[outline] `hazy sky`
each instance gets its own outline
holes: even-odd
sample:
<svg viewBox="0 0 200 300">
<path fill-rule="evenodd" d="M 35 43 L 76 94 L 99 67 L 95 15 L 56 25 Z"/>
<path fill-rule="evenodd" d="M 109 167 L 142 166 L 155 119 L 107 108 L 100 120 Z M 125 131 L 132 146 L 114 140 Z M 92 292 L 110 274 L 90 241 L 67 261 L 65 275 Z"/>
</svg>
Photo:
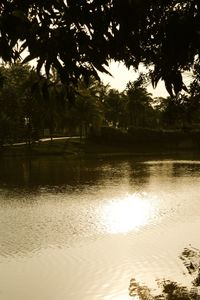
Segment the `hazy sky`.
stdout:
<svg viewBox="0 0 200 300">
<path fill-rule="evenodd" d="M 122 91 L 126 88 L 126 84 L 130 81 L 133 81 L 137 79 L 138 75 L 139 74 L 132 70 L 128 70 L 122 63 L 112 62 L 110 66 L 109 70 L 112 75 L 112 77 L 108 75 L 104 74 L 100 74 L 101 79 L 105 84 L 109 83 L 111 87 L 117 89 L 121 92 Z M 148 91 L 155 97 L 168 97 L 169 95 L 165 88 L 164 82 L 160 81 L 156 89 L 154 89 L 151 85 L 148 87 Z M 187 85 L 189 81 L 189 77 L 187 73 L 185 76 L 184 74 L 184 81 Z M 144 67 L 140 67 L 139 71 L 141 72 L 145 70 Z"/>
</svg>

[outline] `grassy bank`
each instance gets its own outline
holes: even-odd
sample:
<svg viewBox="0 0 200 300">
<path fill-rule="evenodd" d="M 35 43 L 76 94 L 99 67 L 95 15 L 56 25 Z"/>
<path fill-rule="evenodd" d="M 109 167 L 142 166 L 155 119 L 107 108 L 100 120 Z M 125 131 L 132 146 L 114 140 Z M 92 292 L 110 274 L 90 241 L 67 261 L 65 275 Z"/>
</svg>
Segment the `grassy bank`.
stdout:
<svg viewBox="0 0 200 300">
<path fill-rule="evenodd" d="M 22 143 L 10 145 L 3 146 L 1 149 L 1 156 L 25 156 L 50 155 L 75 155 L 79 150 L 80 146 L 80 142 L 75 143 L 78 145 L 74 145 L 74 143 L 69 140 L 63 139 L 53 139 L 52 141 L 50 140 L 35 142 L 29 145 L 29 144 Z"/>
<path fill-rule="evenodd" d="M 22 144 L 8 145 L 1 147 L 1 156 L 55 156 L 53 155 L 62 156 L 66 156 L 71 158 L 82 157 L 90 157 L 95 156 L 102 157 L 106 156 L 135 155 L 147 155 L 158 154 L 175 153 L 185 151 L 191 151 L 200 152 L 200 132 L 188 133 L 171 131 L 173 132 L 166 132 L 147 130 L 144 129 L 130 132 L 128 133 L 124 133 L 118 130 L 108 129 L 102 131 L 101 136 L 92 138 L 82 141 L 78 138 L 65 138 L 41 141 L 30 145 Z"/>
<path fill-rule="evenodd" d="M 68 156 L 72 158 L 86 156 L 100 155 L 100 154 L 104 155 L 108 154 L 114 155 L 118 155 L 121 153 L 130 153 L 133 151 L 129 147 L 125 146 L 116 147 L 116 145 L 108 145 L 107 143 L 101 142 L 92 141 L 90 140 L 80 141 L 80 139 L 74 140 L 58 140 L 54 139 L 51 141 L 45 141 L 28 145 L 24 144 L 12 145 L 3 146 L 1 149 L 1 156 L 52 156 L 57 155 Z"/>
</svg>

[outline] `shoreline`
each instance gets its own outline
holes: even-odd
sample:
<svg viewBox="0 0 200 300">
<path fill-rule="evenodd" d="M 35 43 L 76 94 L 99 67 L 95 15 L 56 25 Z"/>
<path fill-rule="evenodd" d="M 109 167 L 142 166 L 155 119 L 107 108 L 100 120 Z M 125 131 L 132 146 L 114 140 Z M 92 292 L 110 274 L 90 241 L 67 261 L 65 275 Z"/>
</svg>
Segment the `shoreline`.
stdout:
<svg viewBox="0 0 200 300">
<path fill-rule="evenodd" d="M 89 159 L 114 158 L 133 157 L 137 158 L 142 157 L 164 157 L 162 158 L 178 156 L 182 157 L 186 156 L 193 157 L 200 157 L 200 149 L 194 148 L 196 147 L 191 148 L 159 147 L 154 146 L 156 145 L 149 144 L 145 147 L 142 145 L 125 145 L 121 146 L 113 144 L 98 143 L 87 141 L 85 143 L 75 142 L 70 142 L 63 139 L 55 140 L 51 141 L 47 141 L 38 143 L 33 143 L 31 146 L 22 144 L 20 145 L 8 145 L 1 148 L 0 159 L 9 158 L 34 158 L 41 157 L 39 158 L 52 157 L 61 157 L 74 160 L 79 159 Z"/>
</svg>

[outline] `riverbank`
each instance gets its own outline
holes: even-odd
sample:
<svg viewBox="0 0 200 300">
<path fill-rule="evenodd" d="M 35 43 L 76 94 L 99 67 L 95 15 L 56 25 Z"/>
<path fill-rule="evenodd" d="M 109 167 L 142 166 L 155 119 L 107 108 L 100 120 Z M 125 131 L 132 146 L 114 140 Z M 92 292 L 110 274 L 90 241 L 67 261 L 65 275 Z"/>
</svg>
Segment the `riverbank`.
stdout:
<svg viewBox="0 0 200 300">
<path fill-rule="evenodd" d="M 73 159 L 84 157 L 84 158 L 95 157 L 106 157 L 129 156 L 162 156 L 171 155 L 179 153 L 185 153 L 185 152 L 198 154 L 200 149 L 198 145 L 199 138 L 193 136 L 189 138 L 181 133 L 181 136 L 175 135 L 168 136 L 168 138 L 164 138 L 162 133 L 162 139 L 154 136 L 154 139 L 151 135 L 141 138 L 140 136 L 131 139 L 124 135 L 110 137 L 106 136 L 90 139 L 80 140 L 80 138 L 76 137 L 71 138 L 65 137 L 56 138 L 52 140 L 48 139 L 33 143 L 30 145 L 24 143 L 20 143 L 12 145 L 6 145 L 1 148 L 1 157 L 11 157 L 26 156 L 30 157 L 45 156 L 64 156 L 68 158 Z"/>
</svg>

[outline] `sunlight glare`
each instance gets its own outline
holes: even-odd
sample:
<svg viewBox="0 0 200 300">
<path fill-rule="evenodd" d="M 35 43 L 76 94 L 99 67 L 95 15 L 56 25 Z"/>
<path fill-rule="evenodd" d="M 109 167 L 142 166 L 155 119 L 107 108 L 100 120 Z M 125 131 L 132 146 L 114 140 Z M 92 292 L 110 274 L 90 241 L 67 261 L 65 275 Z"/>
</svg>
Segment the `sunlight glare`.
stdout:
<svg viewBox="0 0 200 300">
<path fill-rule="evenodd" d="M 143 195 L 137 194 L 129 194 L 122 198 L 114 199 L 105 206 L 103 210 L 102 216 L 104 224 L 105 224 L 106 228 L 109 233 L 125 233 L 132 230 L 136 230 L 140 227 L 146 225 L 153 214 L 154 209 L 153 208 L 151 198 L 144 194 Z"/>
</svg>

